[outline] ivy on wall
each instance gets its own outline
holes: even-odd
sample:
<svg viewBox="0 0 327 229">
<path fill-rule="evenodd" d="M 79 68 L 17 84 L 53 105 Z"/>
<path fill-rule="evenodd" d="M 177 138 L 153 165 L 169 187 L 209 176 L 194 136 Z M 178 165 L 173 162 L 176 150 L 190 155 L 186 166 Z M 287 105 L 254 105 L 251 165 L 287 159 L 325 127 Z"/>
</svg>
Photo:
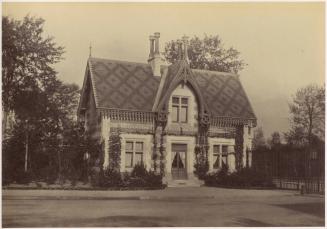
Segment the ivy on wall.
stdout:
<svg viewBox="0 0 327 229">
<path fill-rule="evenodd" d="M 199 179 L 204 179 L 204 178 L 207 173 L 209 169 L 208 154 L 208 147 L 204 145 L 196 145 L 194 151 L 195 149 L 195 158 L 196 160 L 194 165 L 195 171 L 194 170 L 195 175 L 197 175 Z"/>
<path fill-rule="evenodd" d="M 244 138 L 243 140 L 244 131 L 243 126 L 239 126 L 236 128 L 235 145 L 235 152 L 236 166 L 236 170 L 240 170 L 243 166 L 243 148 Z"/>
<path fill-rule="evenodd" d="M 109 168 L 110 168 L 118 172 L 120 172 L 121 154 L 121 140 L 120 131 L 118 130 L 117 132 L 113 132 L 110 134 L 109 141 Z"/>
</svg>

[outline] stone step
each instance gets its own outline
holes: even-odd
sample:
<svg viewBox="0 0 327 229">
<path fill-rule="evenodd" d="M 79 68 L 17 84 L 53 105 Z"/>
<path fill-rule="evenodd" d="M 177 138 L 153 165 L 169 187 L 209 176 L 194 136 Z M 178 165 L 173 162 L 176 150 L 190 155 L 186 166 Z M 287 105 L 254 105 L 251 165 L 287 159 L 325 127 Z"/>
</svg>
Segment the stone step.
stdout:
<svg viewBox="0 0 327 229">
<path fill-rule="evenodd" d="M 188 179 L 190 180 L 170 180 L 168 183 L 168 187 L 200 187 L 203 183 L 202 181 L 193 179 Z"/>
</svg>

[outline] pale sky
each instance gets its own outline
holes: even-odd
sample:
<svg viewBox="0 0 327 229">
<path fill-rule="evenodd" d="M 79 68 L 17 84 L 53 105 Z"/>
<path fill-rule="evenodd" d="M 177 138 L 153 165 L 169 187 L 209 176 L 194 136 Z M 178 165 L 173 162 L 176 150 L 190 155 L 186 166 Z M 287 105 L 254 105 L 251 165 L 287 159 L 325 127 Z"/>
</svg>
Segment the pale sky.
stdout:
<svg viewBox="0 0 327 229">
<path fill-rule="evenodd" d="M 248 65 L 239 75 L 258 119 L 258 126 L 262 126 L 267 138 L 274 131 L 284 132 L 288 130 L 288 103 L 297 89 L 312 83 L 323 85 L 325 77 L 325 59 L 324 3 L 213 3 L 209 4 L 163 3 L 159 4 L 149 3 L 135 4 L 127 3 L 123 4 L 105 3 L 3 3 L 3 15 L 21 19 L 27 14 L 45 19 L 45 33 L 54 37 L 56 42 L 65 47 L 64 60 L 55 66 L 59 74 L 59 78 L 66 82 L 73 82 L 82 85 L 87 59 L 89 55 L 89 44 L 92 43 L 92 56 L 113 59 L 125 60 L 139 62 L 146 62 L 149 52 L 149 35 L 157 32 L 161 32 L 160 46 L 162 52 L 165 43 L 173 39 L 181 38 L 184 34 L 188 36 L 219 35 L 223 41 L 225 48 L 232 46 L 241 52 L 241 57 Z"/>
</svg>

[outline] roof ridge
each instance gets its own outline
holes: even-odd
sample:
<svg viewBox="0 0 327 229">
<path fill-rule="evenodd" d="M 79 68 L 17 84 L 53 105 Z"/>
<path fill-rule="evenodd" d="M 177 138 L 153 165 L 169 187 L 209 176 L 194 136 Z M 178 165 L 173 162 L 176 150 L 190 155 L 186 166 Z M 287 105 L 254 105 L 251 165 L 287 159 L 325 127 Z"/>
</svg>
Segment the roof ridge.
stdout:
<svg viewBox="0 0 327 229">
<path fill-rule="evenodd" d="M 113 62 L 126 63 L 135 64 L 142 65 L 151 66 L 147 63 L 143 63 L 131 61 L 120 60 L 114 59 L 101 58 L 93 57 L 88 58 L 91 60 L 93 59 L 96 60 L 103 60 Z"/>
</svg>

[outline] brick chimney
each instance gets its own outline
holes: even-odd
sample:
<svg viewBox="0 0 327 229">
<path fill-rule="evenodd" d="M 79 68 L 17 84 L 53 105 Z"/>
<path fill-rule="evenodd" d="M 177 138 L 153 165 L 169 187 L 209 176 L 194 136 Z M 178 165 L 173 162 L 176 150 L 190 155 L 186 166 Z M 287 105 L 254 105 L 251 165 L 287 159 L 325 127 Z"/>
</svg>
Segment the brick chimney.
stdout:
<svg viewBox="0 0 327 229">
<path fill-rule="evenodd" d="M 152 70 L 154 76 L 161 76 L 160 69 L 161 63 L 162 65 L 159 49 L 159 42 L 160 34 L 161 33 L 157 32 L 153 34 L 155 35 L 150 35 L 149 40 L 150 38 L 150 52 L 148 62 L 151 66 Z"/>
</svg>

